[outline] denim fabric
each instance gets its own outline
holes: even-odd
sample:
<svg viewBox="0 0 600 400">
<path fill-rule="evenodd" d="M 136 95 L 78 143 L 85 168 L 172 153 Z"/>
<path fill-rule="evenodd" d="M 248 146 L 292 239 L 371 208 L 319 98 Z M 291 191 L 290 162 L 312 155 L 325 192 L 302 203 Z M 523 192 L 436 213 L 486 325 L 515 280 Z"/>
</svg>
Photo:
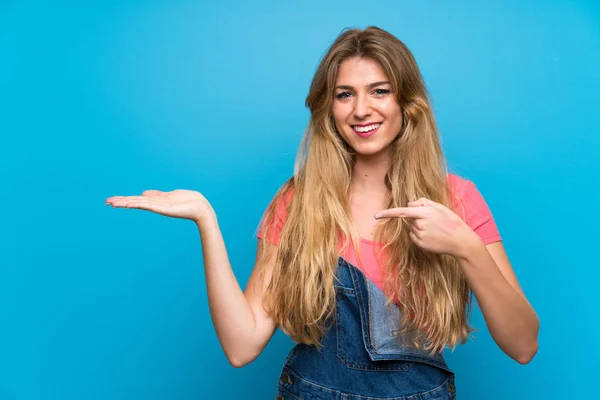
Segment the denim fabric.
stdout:
<svg viewBox="0 0 600 400">
<path fill-rule="evenodd" d="M 438 400 L 455 399 L 454 374 L 450 371 L 441 354 L 432 355 L 405 345 L 398 338 L 400 315 L 398 307 L 385 305 L 385 295 L 358 269 L 340 257 L 336 272 L 336 312 L 330 328 L 322 341 L 322 348 L 300 344 L 295 346 L 288 356 L 279 379 L 277 399 L 328 400 L 338 399 L 342 400 Z"/>
</svg>

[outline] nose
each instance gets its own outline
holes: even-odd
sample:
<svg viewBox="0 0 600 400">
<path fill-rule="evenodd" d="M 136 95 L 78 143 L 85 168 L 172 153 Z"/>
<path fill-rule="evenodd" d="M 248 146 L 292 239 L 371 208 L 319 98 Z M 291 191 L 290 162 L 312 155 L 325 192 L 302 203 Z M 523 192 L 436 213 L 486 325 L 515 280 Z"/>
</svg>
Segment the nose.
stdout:
<svg viewBox="0 0 600 400">
<path fill-rule="evenodd" d="M 363 94 L 358 94 L 356 97 L 354 112 L 355 118 L 359 120 L 365 119 L 367 117 L 371 114 L 371 107 L 370 100 L 368 96 Z"/>
</svg>

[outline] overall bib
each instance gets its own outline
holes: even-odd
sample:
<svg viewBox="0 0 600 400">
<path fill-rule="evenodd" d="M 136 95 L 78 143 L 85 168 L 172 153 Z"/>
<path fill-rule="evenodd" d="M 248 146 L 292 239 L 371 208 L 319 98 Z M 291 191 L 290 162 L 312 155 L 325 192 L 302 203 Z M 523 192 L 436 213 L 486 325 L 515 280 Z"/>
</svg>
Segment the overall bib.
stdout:
<svg viewBox="0 0 600 400">
<path fill-rule="evenodd" d="M 298 344 L 289 353 L 279 379 L 277 400 L 438 400 L 455 399 L 454 374 L 450 371 L 441 354 L 430 355 L 426 352 L 403 345 L 397 337 L 400 314 L 398 307 L 385 306 L 385 294 L 356 267 L 339 257 L 336 273 L 335 289 L 336 293 L 336 311 L 333 323 L 323 339 L 320 352 L 313 346 Z"/>
</svg>

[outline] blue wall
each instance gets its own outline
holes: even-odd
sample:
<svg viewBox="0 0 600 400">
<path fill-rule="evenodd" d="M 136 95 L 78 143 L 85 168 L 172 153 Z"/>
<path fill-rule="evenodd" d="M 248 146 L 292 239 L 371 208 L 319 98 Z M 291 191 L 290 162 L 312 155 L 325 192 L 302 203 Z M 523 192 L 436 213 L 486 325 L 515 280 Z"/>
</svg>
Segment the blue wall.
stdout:
<svg viewBox="0 0 600 400">
<path fill-rule="evenodd" d="M 599 328 L 597 305 L 600 148 L 598 97 L 600 90 L 600 4 L 596 1 L 536 0 L 436 2 L 432 1 L 342 2 L 304 1 L 292 6 L 280 1 L 233 2 L 159 1 L 41 2 L 3 0 L 0 4 L 0 209 L 2 213 L 0 253 L 0 399 L 7 400 L 273 398 L 280 368 L 292 342 L 279 332 L 256 362 L 240 370 L 230 367 L 221 351 L 209 317 L 198 233 L 193 223 L 136 210 L 116 210 L 104 205 L 105 197 L 139 193 L 145 189 L 193 188 L 205 194 L 217 211 L 236 274 L 244 287 L 253 266 L 257 222 L 275 191 L 292 172 L 293 159 L 309 115 L 302 104 L 317 62 L 336 35 L 346 26 L 378 25 L 401 38 L 414 52 L 432 94 L 447 156 L 452 170 L 476 182 L 493 211 L 520 282 L 541 319 L 540 351 L 531 364 L 521 367 L 502 353 L 490 338 L 478 309 L 473 316 L 476 338 L 447 357 L 456 372 L 460 399 L 547 399 L 586 398 L 600 371 Z"/>
</svg>

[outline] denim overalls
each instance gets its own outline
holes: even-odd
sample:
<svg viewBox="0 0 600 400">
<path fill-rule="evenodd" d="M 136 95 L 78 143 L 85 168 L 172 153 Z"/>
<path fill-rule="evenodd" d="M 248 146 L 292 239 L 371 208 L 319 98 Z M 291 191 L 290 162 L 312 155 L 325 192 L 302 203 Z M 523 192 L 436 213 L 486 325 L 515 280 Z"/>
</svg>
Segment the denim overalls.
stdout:
<svg viewBox="0 0 600 400">
<path fill-rule="evenodd" d="M 403 346 L 396 337 L 400 316 L 398 307 L 385 307 L 385 297 L 382 291 L 356 267 L 339 257 L 336 275 L 336 308 L 335 319 L 322 341 L 321 352 L 313 346 L 300 344 L 295 346 L 288 355 L 278 383 L 277 400 L 291 399 L 314 400 L 430 400 L 455 399 L 454 374 L 450 371 L 441 354 L 431 356 L 426 352 Z"/>
</svg>

